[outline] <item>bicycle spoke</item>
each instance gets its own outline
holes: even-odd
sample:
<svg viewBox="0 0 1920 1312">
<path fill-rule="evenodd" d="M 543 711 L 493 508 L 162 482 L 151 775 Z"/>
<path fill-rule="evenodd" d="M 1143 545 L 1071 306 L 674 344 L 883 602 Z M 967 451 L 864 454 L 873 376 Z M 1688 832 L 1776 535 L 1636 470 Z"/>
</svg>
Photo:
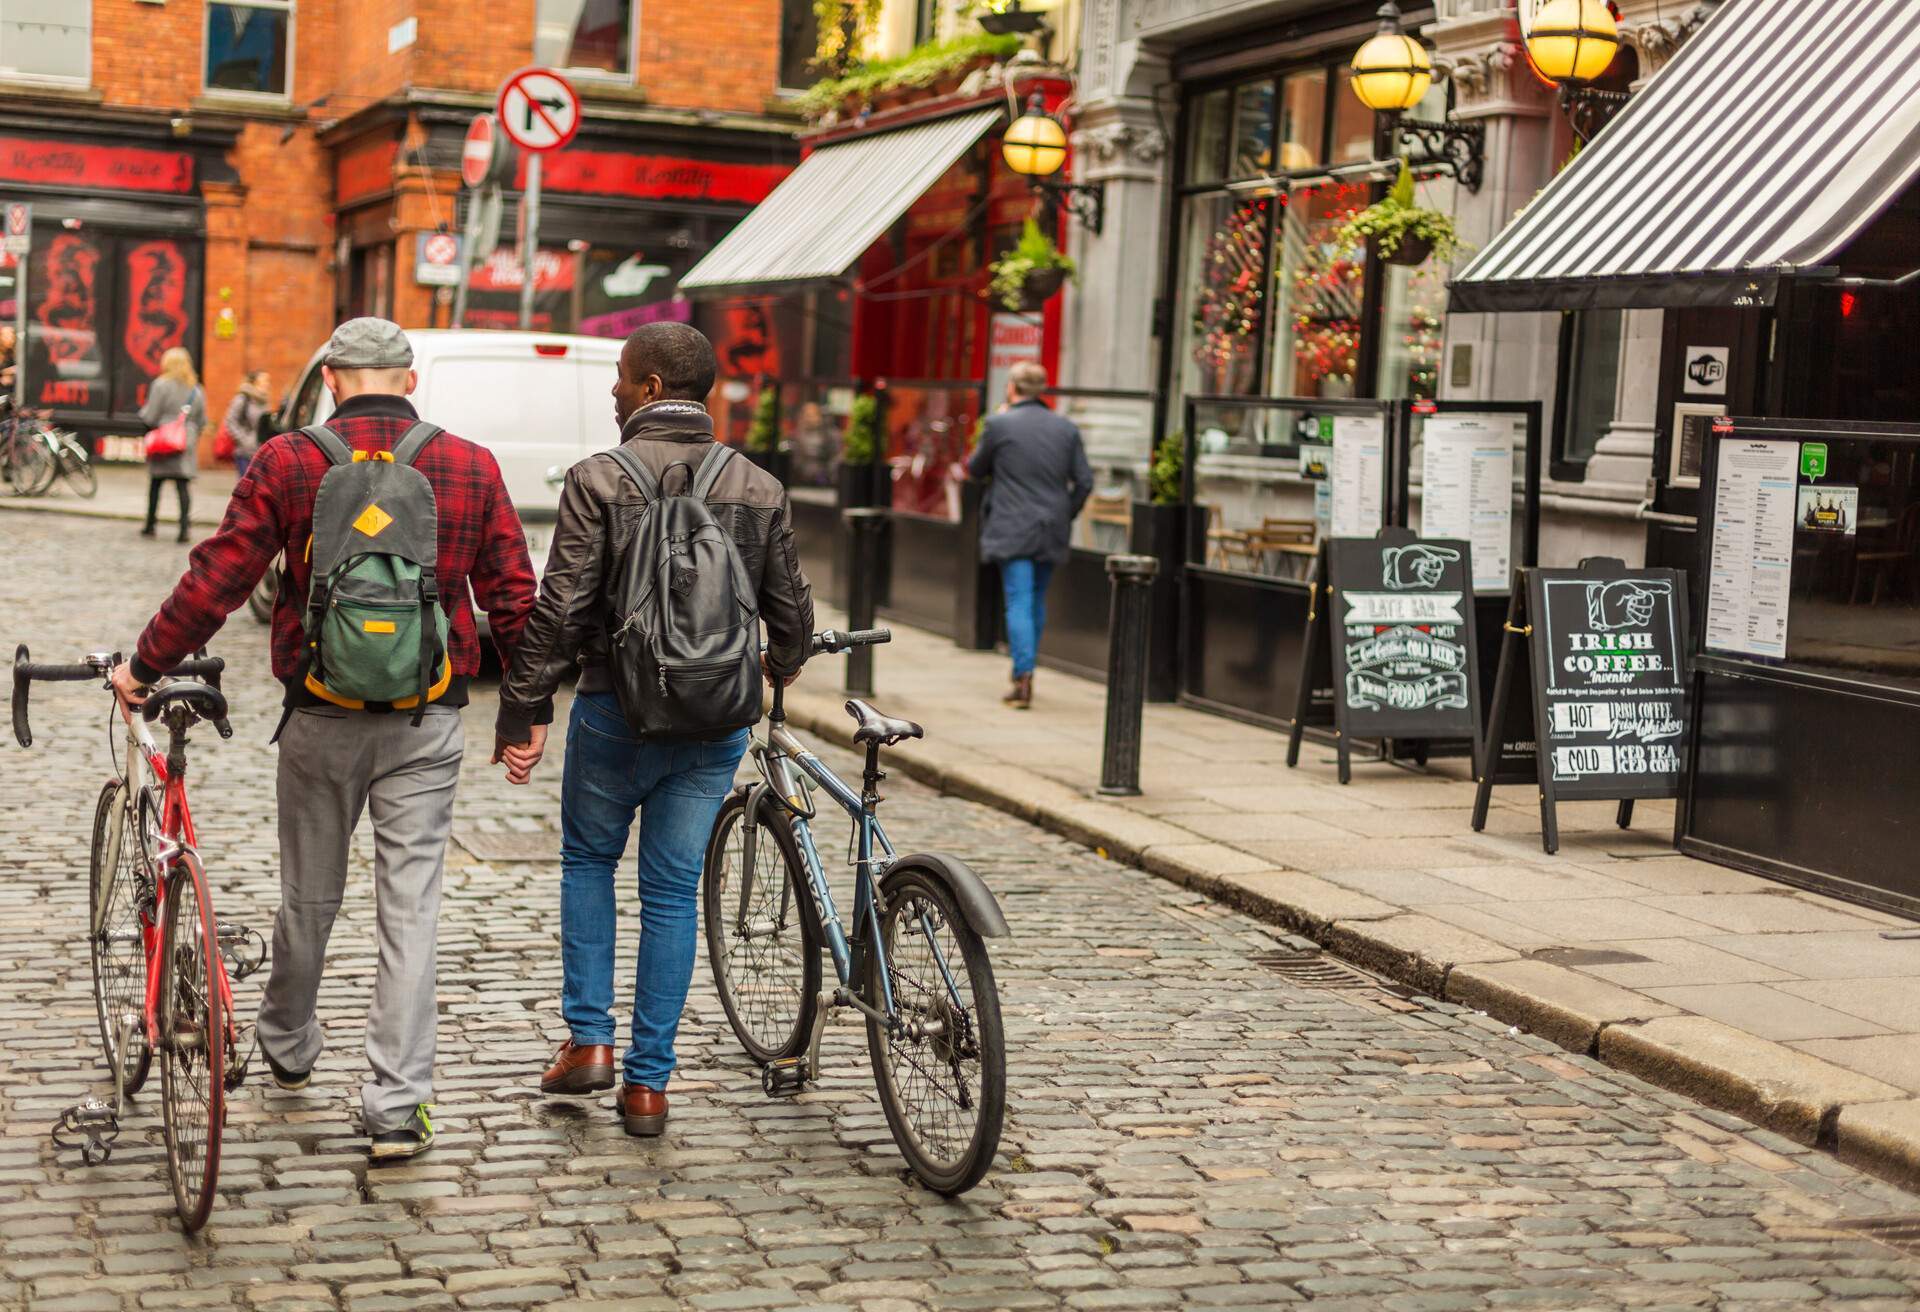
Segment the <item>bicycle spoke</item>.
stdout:
<svg viewBox="0 0 1920 1312">
<path fill-rule="evenodd" d="M 734 999 L 739 1020 L 766 1048 L 779 1048 L 795 1030 L 804 1006 L 804 942 L 785 864 L 774 840 L 741 818 L 725 841 L 718 887 L 724 893 L 726 948 L 717 964 Z M 741 896 L 747 842 L 754 842 L 752 887 Z"/>
<path fill-rule="evenodd" d="M 902 1028 L 887 1036 L 887 1072 L 908 1131 L 929 1157 L 942 1164 L 956 1163 L 968 1153 L 977 1128 L 981 1066 L 968 1006 L 954 1007 L 954 992 L 970 1004 L 971 984 L 963 956 L 939 905 L 912 891 L 887 910 L 888 975 Z M 913 1037 L 914 1025 L 938 1026 L 942 1033 Z M 942 960 L 953 974 L 953 990 L 941 968 Z"/>
<path fill-rule="evenodd" d="M 168 888 L 167 933 L 160 1020 L 165 1137 L 179 1212 L 189 1231 L 203 1223 L 212 1203 L 213 1172 L 217 1170 L 218 1139 L 223 1128 L 222 1059 L 226 1037 L 214 973 L 221 968 L 210 908 L 203 903 L 204 889 L 196 867 L 178 866 Z"/>
</svg>

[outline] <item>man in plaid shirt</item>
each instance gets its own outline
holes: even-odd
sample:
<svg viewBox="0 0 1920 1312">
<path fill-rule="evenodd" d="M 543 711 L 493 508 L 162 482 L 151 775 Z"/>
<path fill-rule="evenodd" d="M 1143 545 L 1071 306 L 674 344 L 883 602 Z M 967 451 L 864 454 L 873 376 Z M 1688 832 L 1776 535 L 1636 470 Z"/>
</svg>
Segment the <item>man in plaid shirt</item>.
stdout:
<svg viewBox="0 0 1920 1312">
<path fill-rule="evenodd" d="M 331 466 L 321 447 L 302 433 L 284 434 L 263 445 L 234 492 L 219 531 L 192 551 L 188 570 L 139 638 L 133 659 L 113 672 L 115 686 L 137 705 L 147 686 L 207 642 L 250 593 L 278 554 L 286 560 L 272 621 L 272 669 L 286 687 L 278 775 L 282 899 L 258 1024 L 259 1043 L 280 1088 L 304 1088 L 324 1043 L 315 1012 L 326 947 L 344 887 L 350 838 L 363 810 L 373 813 L 380 957 L 365 1045 L 374 1077 L 362 1089 L 363 1119 L 376 1159 L 411 1157 L 429 1146 L 434 1135 L 428 1115 L 435 1041 L 435 938 L 442 872 L 463 745 L 460 715 L 481 656 L 469 592 L 485 611 L 504 667 L 509 666 L 537 594 L 522 528 L 494 458 L 485 448 L 443 431 L 428 442 L 413 464 L 433 487 L 437 512 L 439 598 L 449 617 L 447 656 L 454 678 L 414 727 L 411 715 L 382 707 L 350 710 L 313 695 L 305 684 L 303 614 L 310 582 L 309 545 L 316 492 Z M 419 419 L 407 397 L 416 384 L 410 343 L 395 323 L 364 317 L 337 328 L 323 357 L 323 378 L 338 405 L 326 425 L 355 451 L 389 451 Z"/>
</svg>

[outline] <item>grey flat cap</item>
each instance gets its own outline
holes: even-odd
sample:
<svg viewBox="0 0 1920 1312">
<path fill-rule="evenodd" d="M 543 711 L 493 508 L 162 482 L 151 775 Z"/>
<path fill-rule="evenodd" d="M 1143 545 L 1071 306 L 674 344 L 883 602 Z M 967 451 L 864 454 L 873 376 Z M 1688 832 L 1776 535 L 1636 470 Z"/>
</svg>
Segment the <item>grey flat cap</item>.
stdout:
<svg viewBox="0 0 1920 1312">
<path fill-rule="evenodd" d="M 321 361 L 334 369 L 394 369 L 411 367 L 414 357 L 411 345 L 403 330 L 393 322 L 375 317 L 360 317 L 348 321 L 335 328 Z"/>
</svg>

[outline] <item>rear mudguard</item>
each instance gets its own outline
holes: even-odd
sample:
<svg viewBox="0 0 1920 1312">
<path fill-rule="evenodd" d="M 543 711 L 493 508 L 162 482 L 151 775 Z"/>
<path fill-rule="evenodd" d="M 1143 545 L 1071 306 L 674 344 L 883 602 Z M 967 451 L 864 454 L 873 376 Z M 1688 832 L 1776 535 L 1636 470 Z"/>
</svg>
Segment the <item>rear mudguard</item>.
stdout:
<svg viewBox="0 0 1920 1312">
<path fill-rule="evenodd" d="M 979 875 L 958 858 L 940 853 L 915 853 L 899 857 L 889 867 L 887 880 L 906 870 L 919 870 L 943 884 L 952 896 L 967 924 L 983 938 L 1007 937 L 1010 931 L 997 900 Z"/>
</svg>

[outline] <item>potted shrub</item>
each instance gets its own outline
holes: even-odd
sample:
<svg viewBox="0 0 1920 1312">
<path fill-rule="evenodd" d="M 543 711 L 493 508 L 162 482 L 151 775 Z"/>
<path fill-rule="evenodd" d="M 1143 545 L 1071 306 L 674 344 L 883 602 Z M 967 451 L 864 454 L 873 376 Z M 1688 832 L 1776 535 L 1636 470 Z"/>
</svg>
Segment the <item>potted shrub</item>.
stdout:
<svg viewBox="0 0 1920 1312">
<path fill-rule="evenodd" d="M 1188 525 L 1205 526 L 1204 512 L 1183 503 L 1184 433 L 1177 431 L 1166 435 L 1154 450 L 1148 472 L 1148 499 L 1132 504 L 1129 550 L 1155 558 L 1159 565 L 1152 589 L 1148 670 L 1148 700 L 1159 702 L 1174 701 L 1178 694 L 1176 656 L 1179 646 L 1176 635 L 1179 618 L 1178 598 L 1182 568 L 1189 558 L 1197 562 L 1204 559 L 1204 536 L 1196 543 L 1189 543 Z"/>
<path fill-rule="evenodd" d="M 750 461 L 785 482 L 787 474 L 785 455 L 780 437 L 781 403 L 778 383 L 766 379 L 762 383 L 753 418 L 746 435 L 745 452 Z"/>
<path fill-rule="evenodd" d="M 887 505 L 891 502 L 889 471 L 880 457 L 881 439 L 879 398 L 870 393 L 862 393 L 854 399 L 843 436 L 838 481 L 838 505 L 843 509 L 872 505 Z"/>
<path fill-rule="evenodd" d="M 1076 271 L 1074 262 L 1045 235 L 1034 218 L 1030 217 L 1025 222 L 1019 243 L 990 266 L 992 296 L 1007 309 L 1028 312 L 1040 309 Z"/>
<path fill-rule="evenodd" d="M 1343 251 L 1355 251 L 1365 246 L 1386 263 L 1415 267 L 1436 256 L 1446 262 L 1464 247 L 1450 214 L 1419 206 L 1415 201 L 1414 180 L 1408 162 L 1402 158 L 1397 180 L 1386 197 L 1355 214 L 1339 230 L 1335 239 Z"/>
</svg>

